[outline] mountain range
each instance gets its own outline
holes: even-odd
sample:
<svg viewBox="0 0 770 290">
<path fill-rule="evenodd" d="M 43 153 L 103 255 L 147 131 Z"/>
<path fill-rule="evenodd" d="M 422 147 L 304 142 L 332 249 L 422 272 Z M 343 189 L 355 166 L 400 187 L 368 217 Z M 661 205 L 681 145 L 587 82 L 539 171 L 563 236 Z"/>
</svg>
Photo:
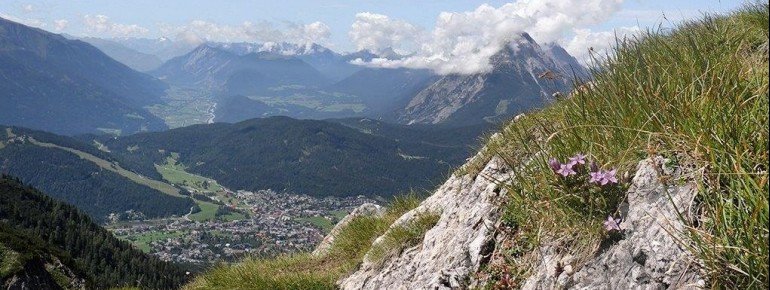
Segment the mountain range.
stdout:
<svg viewBox="0 0 770 290">
<path fill-rule="evenodd" d="M 167 128 L 162 120 L 146 111 L 143 106 L 159 102 L 167 85 L 147 75 L 139 73 L 109 57 L 96 48 L 82 41 L 72 40 L 38 29 L 29 27 L 0 18 L 0 104 L 0 124 L 17 125 L 66 134 L 91 133 L 105 131 L 129 133 L 146 130 L 159 130 Z"/>
</svg>

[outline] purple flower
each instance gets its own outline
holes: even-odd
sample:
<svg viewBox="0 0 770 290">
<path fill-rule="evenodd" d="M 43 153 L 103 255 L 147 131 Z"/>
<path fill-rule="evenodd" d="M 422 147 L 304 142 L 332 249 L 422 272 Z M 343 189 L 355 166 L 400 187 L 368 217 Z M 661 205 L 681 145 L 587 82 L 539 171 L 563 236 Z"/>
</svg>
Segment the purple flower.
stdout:
<svg viewBox="0 0 770 290">
<path fill-rule="evenodd" d="M 557 170 L 557 173 L 565 177 L 569 176 L 570 175 L 575 175 L 576 173 L 572 168 L 572 166 L 568 164 L 561 164 L 559 170 Z"/>
<path fill-rule="evenodd" d="M 568 164 L 574 165 L 581 164 L 585 164 L 586 162 L 585 160 L 586 156 L 580 153 L 578 153 L 574 156 L 569 158 L 569 160 Z"/>
<path fill-rule="evenodd" d="M 559 170 L 561 166 L 560 162 L 555 158 L 550 158 L 548 162 L 549 165 L 551 169 L 555 172 Z"/>
<path fill-rule="evenodd" d="M 613 231 L 620 231 L 621 229 L 619 225 L 621 221 L 620 217 L 616 219 L 609 215 L 608 214 L 607 220 L 605 220 L 603 224 L 606 230 L 610 232 Z"/>
<path fill-rule="evenodd" d="M 602 172 L 597 171 L 593 172 L 589 172 L 590 178 L 589 182 L 594 183 L 601 184 L 603 179 L 604 179 L 604 175 Z"/>
<path fill-rule="evenodd" d="M 599 171 L 599 167 L 597 163 L 595 161 L 591 161 L 589 168 L 590 166 L 590 172 L 597 172 Z"/>
<path fill-rule="evenodd" d="M 603 172 L 603 178 L 601 184 L 604 185 L 608 184 L 609 183 L 615 184 L 619 182 L 618 181 L 616 177 L 616 169 L 612 169 L 612 170 Z"/>
</svg>

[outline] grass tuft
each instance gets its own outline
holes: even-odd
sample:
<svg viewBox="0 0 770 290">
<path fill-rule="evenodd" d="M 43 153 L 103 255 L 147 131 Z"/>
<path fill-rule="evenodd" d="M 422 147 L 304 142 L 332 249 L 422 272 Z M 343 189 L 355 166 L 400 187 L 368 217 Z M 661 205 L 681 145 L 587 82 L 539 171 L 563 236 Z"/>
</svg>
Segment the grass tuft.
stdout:
<svg viewBox="0 0 770 290">
<path fill-rule="evenodd" d="M 380 263 L 384 261 L 386 257 L 393 255 L 397 255 L 405 249 L 416 245 L 421 242 L 426 232 L 435 226 L 441 216 L 435 213 L 421 212 L 416 215 L 413 220 L 401 225 L 391 228 L 384 234 L 379 242 L 373 245 L 367 254 L 367 258 L 374 263 Z"/>
<path fill-rule="evenodd" d="M 537 258 L 527 254 L 547 240 L 562 245 L 562 250 L 584 261 L 596 252 L 603 237 L 602 221 L 615 212 L 620 199 L 603 198 L 593 203 L 602 205 L 587 210 L 588 205 L 572 198 L 553 182 L 555 177 L 546 160 L 552 156 L 562 160 L 576 153 L 585 153 L 605 166 L 618 168 L 621 175 L 632 175 L 638 161 L 649 156 L 662 155 L 702 173 L 698 199 L 702 210 L 687 232 L 682 233 L 683 239 L 700 260 L 713 288 L 768 288 L 768 4 L 752 4 L 729 15 L 705 17 L 701 20 L 685 23 L 674 31 L 648 31 L 633 39 L 619 40 L 613 57 L 593 68 L 594 79 L 567 99 L 541 111 L 530 114 L 504 128 L 500 139 L 489 144 L 490 152 L 499 155 L 514 168 L 518 177 L 510 188 L 511 198 L 504 216 L 506 222 L 515 232 L 507 258 L 513 274 L 519 282 L 528 275 Z"/>
</svg>

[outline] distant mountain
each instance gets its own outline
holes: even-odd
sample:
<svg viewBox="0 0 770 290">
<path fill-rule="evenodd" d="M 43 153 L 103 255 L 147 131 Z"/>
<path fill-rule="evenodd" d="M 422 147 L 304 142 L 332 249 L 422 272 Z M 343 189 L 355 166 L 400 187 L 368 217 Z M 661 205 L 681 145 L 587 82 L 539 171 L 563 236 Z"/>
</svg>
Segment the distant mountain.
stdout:
<svg viewBox="0 0 770 290">
<path fill-rule="evenodd" d="M 112 58 L 138 71 L 150 71 L 160 66 L 163 62 L 160 58 L 154 55 L 140 52 L 125 46 L 124 45 L 114 41 L 98 38 L 90 37 L 82 38 L 82 40 L 94 46 Z"/>
<path fill-rule="evenodd" d="M 574 81 L 574 76 L 585 78 L 587 74 L 586 70 L 562 48 L 554 44 L 540 46 L 526 33 L 518 41 L 507 46 L 490 59 L 492 70 L 486 73 L 467 75 L 452 74 L 444 76 L 415 95 L 400 112 L 399 120 L 406 124 L 425 123 L 433 124 L 440 123 L 463 125 L 502 121 L 510 117 L 533 108 L 541 107 L 552 100 L 552 94 L 558 92 L 569 93 Z"/>
<path fill-rule="evenodd" d="M 394 69 L 382 68 L 365 68 L 325 89 L 330 91 L 341 92 L 358 96 L 372 111 L 369 115 L 376 116 L 382 116 L 388 119 L 392 119 L 395 111 L 405 106 L 414 95 L 438 79 L 436 75 L 429 70 L 419 70 L 403 68 Z"/>
<path fill-rule="evenodd" d="M 99 166 L 93 162 L 63 148 L 74 149 L 111 164 L 123 164 L 108 153 L 98 150 L 91 144 L 87 144 L 69 137 L 21 128 L 0 126 L 0 173 L 10 174 L 20 178 L 23 182 L 46 191 L 51 196 L 74 205 L 88 214 L 95 220 L 102 222 L 112 213 L 122 214 L 127 211 L 140 212 L 147 217 L 154 218 L 165 217 L 173 215 L 182 216 L 197 206 L 191 199 L 171 196 L 150 187 L 136 183 L 128 178 Z M 147 176 L 160 179 L 156 174 Z M 56 148 L 49 144 L 53 144 L 62 148 Z"/>
<path fill-rule="evenodd" d="M 204 44 L 187 54 L 171 59 L 151 73 L 156 76 L 171 83 L 183 85 L 202 87 L 217 91 L 223 91 L 223 95 L 264 93 L 270 86 L 293 85 L 313 86 L 328 82 L 317 70 L 300 59 L 263 52 L 251 53 L 240 55 L 210 44 Z"/>
<path fill-rule="evenodd" d="M 366 49 L 355 52 L 344 54 L 342 57 L 348 62 L 354 61 L 358 59 L 365 62 L 369 62 L 376 58 L 382 58 L 394 60 L 395 59 L 400 59 L 404 56 L 399 54 L 392 49 L 389 48 L 378 54 Z"/>
<path fill-rule="evenodd" d="M 299 120 L 283 117 L 261 118 L 233 124 L 218 123 L 180 128 L 167 131 L 101 139 L 126 166 L 153 171 L 153 164 L 163 161 L 171 151 L 181 155 L 178 160 L 187 166 L 189 171 L 212 178 L 229 188 L 251 190 L 270 189 L 317 196 L 341 196 L 370 195 L 391 196 L 411 189 L 429 188 L 453 167 L 463 162 L 468 156 L 471 144 L 448 140 L 440 141 L 434 136 L 454 136 L 459 140 L 474 140 L 481 130 L 436 129 L 395 125 L 384 130 L 389 134 L 378 134 L 376 127 L 352 126 L 351 122 L 374 122 L 368 119 L 356 119 L 345 124 L 335 121 Z M 470 136 L 463 139 L 460 134 Z"/>
<path fill-rule="evenodd" d="M 33 188 L 3 174 L 0 178 L 0 249 L 0 285 L 5 289 L 107 289 L 130 286 L 148 289 L 174 289 L 181 286 L 187 278 L 184 271 L 180 268 L 150 256 L 131 246 L 128 242 L 119 240 L 76 208 L 46 196 Z"/>
<path fill-rule="evenodd" d="M 339 81 L 349 76 L 363 68 L 349 63 L 352 59 L 346 55 L 342 55 L 318 44 L 306 44 L 306 45 L 282 42 L 269 42 L 261 44 L 253 43 L 211 43 L 210 45 L 220 48 L 239 55 L 243 55 L 253 53 L 266 53 L 283 56 L 290 56 L 304 61 L 316 69 L 327 78 L 333 81 Z"/>
<path fill-rule="evenodd" d="M 146 111 L 143 106 L 159 102 L 167 86 L 150 76 L 137 72 L 107 56 L 96 48 L 82 41 L 69 40 L 61 36 L 26 26 L 0 18 L 0 104 L 0 124 L 17 125 L 66 134 L 92 133 L 101 130 L 119 131 L 126 133 L 148 130 L 158 130 L 166 128 L 163 121 Z"/>
<path fill-rule="evenodd" d="M 126 37 L 128 38 L 113 38 L 108 40 L 121 44 L 126 47 L 142 53 L 155 56 L 163 62 L 170 60 L 172 58 L 187 54 L 198 46 L 198 44 L 192 44 L 188 42 L 175 40 L 165 37 L 155 39 Z"/>
</svg>

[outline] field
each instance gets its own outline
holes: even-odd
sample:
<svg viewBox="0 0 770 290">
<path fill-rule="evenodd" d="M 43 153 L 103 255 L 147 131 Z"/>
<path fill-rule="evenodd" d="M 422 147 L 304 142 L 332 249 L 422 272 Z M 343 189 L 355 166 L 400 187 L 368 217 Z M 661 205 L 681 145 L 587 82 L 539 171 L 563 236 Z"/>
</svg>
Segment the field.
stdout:
<svg viewBox="0 0 770 290">
<path fill-rule="evenodd" d="M 215 103 L 211 98 L 208 92 L 195 89 L 173 87 L 168 90 L 163 98 L 164 104 L 156 104 L 147 108 L 151 113 L 164 120 L 171 129 L 196 124 L 209 123 L 213 118 L 213 111 Z"/>
<path fill-rule="evenodd" d="M 176 153 L 171 153 L 171 156 L 168 156 L 165 163 L 161 165 L 155 165 L 157 171 L 162 175 L 163 179 L 169 182 L 169 183 L 188 187 L 201 192 L 218 192 L 224 190 L 215 180 L 190 173 L 186 172 L 187 166 L 178 162 L 179 155 Z"/>
<path fill-rule="evenodd" d="M 333 211 L 332 213 L 333 217 L 333 221 L 325 217 L 320 216 L 308 217 L 300 217 L 296 220 L 310 223 L 320 228 L 327 233 L 331 231 L 331 230 L 336 224 L 349 213 L 346 211 Z"/>
<path fill-rule="evenodd" d="M 151 249 L 150 244 L 153 242 L 169 238 L 180 237 L 186 234 L 186 232 L 176 231 L 172 232 L 149 232 L 142 234 L 125 238 L 125 240 L 130 242 L 137 248 L 146 253 L 149 253 Z"/>
</svg>

